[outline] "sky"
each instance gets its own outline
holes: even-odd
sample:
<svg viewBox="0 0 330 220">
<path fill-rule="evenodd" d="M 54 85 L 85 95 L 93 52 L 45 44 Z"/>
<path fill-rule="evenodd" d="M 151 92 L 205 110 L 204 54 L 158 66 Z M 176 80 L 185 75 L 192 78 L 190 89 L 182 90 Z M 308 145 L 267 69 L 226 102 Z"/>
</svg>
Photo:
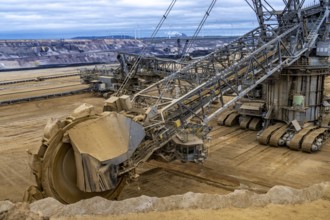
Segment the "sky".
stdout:
<svg viewBox="0 0 330 220">
<path fill-rule="evenodd" d="M 98 36 L 121 35 L 129 35 L 137 38 L 150 36 L 168 7 L 173 0 L 58 0 L 1 0 L 0 9 L 0 39 L 55 39 L 70 38 L 78 36 Z M 257 26 L 257 22 L 255 14 L 244 0 L 218 0 L 202 30 L 199 36 L 210 35 L 240 35 L 245 33 Z M 201 21 L 212 0 L 177 0 L 172 10 L 164 23 L 157 36 L 171 36 L 177 33 L 184 33 L 190 36 L 194 33 L 198 25 Z M 283 7 L 283 0 L 268 0 L 275 8 L 279 9 Z M 309 4 L 315 0 L 306 0 L 306 4 Z"/>
</svg>

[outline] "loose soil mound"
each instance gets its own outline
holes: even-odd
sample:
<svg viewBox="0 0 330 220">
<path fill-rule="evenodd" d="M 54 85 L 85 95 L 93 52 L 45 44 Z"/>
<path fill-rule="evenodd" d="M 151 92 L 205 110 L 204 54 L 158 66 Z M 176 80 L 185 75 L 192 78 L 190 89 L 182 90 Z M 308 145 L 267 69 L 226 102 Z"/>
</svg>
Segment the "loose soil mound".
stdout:
<svg viewBox="0 0 330 220">
<path fill-rule="evenodd" d="M 95 197 L 87 200 L 83 200 L 74 204 L 66 205 L 60 203 L 52 198 L 47 198 L 30 204 L 20 203 L 14 204 L 7 201 L 0 202 L 0 219 L 16 219 L 20 218 L 39 219 L 79 219 L 83 217 L 85 219 L 104 219 L 108 217 L 122 219 L 153 219 L 157 218 L 168 219 L 172 219 L 180 216 L 180 219 L 214 219 L 220 216 L 229 219 L 248 219 L 263 218 L 284 219 L 301 218 L 326 219 L 330 214 L 330 182 L 327 182 L 314 185 L 304 189 L 295 189 L 283 186 L 276 186 L 272 188 L 265 194 L 258 194 L 244 190 L 237 190 L 226 195 L 218 195 L 194 193 L 189 193 L 161 198 L 143 196 L 120 201 L 109 201 L 99 197 Z"/>
</svg>

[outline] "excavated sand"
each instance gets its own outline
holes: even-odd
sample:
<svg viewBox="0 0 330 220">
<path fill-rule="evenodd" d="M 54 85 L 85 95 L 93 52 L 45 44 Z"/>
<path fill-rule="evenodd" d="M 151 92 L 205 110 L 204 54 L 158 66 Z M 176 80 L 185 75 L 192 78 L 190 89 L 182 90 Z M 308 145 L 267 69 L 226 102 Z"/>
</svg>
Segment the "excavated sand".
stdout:
<svg viewBox="0 0 330 220">
<path fill-rule="evenodd" d="M 166 219 L 171 219 L 180 217 L 180 219 L 215 219 L 219 217 L 226 219 L 258 219 L 262 218 L 279 219 L 327 219 L 330 215 L 330 182 L 316 184 L 304 189 L 295 189 L 283 186 L 276 186 L 272 188 L 265 194 L 258 194 L 245 190 L 237 190 L 226 195 L 219 195 L 195 193 L 190 192 L 183 195 L 178 195 L 161 198 L 143 196 L 120 201 L 110 201 L 99 197 L 95 197 L 87 200 L 83 200 L 74 204 L 66 205 L 60 203 L 52 198 L 48 198 L 37 201 L 29 205 L 24 203 L 20 203 L 14 204 L 7 201 L 0 202 L 0 219 L 16 219 L 20 218 L 39 219 L 82 219 L 104 219 L 108 218 L 115 219 L 153 219 L 157 218 Z"/>
<path fill-rule="evenodd" d="M 181 210 L 161 212 L 155 212 L 132 214 L 113 216 L 101 216 L 67 217 L 53 218 L 59 220 L 75 220 L 80 219 L 85 220 L 89 219 L 98 220 L 112 219 L 121 220 L 141 220 L 150 219 L 173 220 L 175 219 L 186 220 L 254 220 L 258 219 L 263 220 L 286 220 L 290 219 L 294 220 L 299 219 L 309 219 L 313 220 L 318 219 L 329 219 L 330 212 L 327 210 L 330 206 L 330 201 L 318 200 L 310 203 L 294 205 L 276 205 L 270 204 L 263 208 L 253 207 L 244 209 L 234 208 L 228 208 L 217 210 L 205 210 L 201 209 L 193 210 Z"/>
</svg>

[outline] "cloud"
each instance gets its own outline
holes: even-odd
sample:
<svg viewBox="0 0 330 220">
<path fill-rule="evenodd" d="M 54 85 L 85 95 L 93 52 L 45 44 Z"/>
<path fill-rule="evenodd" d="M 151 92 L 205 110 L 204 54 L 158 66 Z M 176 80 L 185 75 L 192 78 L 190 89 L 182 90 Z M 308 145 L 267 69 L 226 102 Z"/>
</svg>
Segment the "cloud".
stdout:
<svg viewBox="0 0 330 220">
<path fill-rule="evenodd" d="M 82 35 L 135 34 L 137 31 L 142 35 L 148 36 L 157 25 L 172 0 L 96 0 L 92 1 L 82 0 L 77 1 L 67 0 L 2 0 L 0 10 L 0 25 L 1 27 L 0 38 L 22 38 L 31 36 L 53 38 L 72 37 Z M 233 30 L 241 29 L 239 34 L 243 33 L 257 25 L 256 19 L 253 11 L 244 0 L 218 0 L 214 8 L 203 29 L 204 32 L 208 32 L 214 34 L 233 34 Z M 168 17 L 159 33 L 163 34 L 167 32 L 176 32 L 192 34 L 200 22 L 211 2 L 203 0 L 177 0 L 176 4 Z M 275 8 L 279 8 L 283 7 L 283 0 L 268 0 Z M 312 2 L 312 0 L 307 0 L 307 2 Z"/>
</svg>

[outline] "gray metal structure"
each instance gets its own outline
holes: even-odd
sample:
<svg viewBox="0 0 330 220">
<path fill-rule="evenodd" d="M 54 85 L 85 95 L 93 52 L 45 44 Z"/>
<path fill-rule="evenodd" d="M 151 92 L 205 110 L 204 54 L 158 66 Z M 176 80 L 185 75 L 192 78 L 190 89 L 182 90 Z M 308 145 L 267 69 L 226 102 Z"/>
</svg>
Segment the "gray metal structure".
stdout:
<svg viewBox="0 0 330 220">
<path fill-rule="evenodd" d="M 308 152 L 318 150 L 326 138 L 328 127 L 326 111 L 326 101 L 323 97 L 324 76 L 329 74 L 329 56 L 317 56 L 317 45 L 321 42 L 326 42 L 329 38 L 326 25 L 329 20 L 329 1 L 320 1 L 320 3 L 307 8 L 303 8 L 304 1 L 296 0 L 284 0 L 285 6 L 282 11 L 275 11 L 266 0 L 248 1 L 257 14 L 259 26 L 224 47 L 218 48 L 208 55 L 184 64 L 178 64 L 173 61 L 162 63 L 164 69 L 157 69 L 149 73 L 166 70 L 167 75 L 161 80 L 136 93 L 131 99 L 126 95 L 112 97 L 105 102 L 104 113 L 100 116 L 93 114 L 90 108 L 50 126 L 50 131 L 44 135 L 43 143 L 38 154 L 34 155 L 32 166 L 38 185 L 29 192 L 35 192 L 33 197 L 51 196 L 68 203 L 92 196 L 99 195 L 108 198 L 115 198 L 122 188 L 125 178 L 135 178 L 134 170 L 141 163 L 147 160 L 153 155 L 158 155 L 164 159 L 177 158 L 186 161 L 202 162 L 207 157 L 207 152 L 203 145 L 209 131 L 208 122 L 241 101 L 240 107 L 244 107 L 245 127 L 256 128 L 262 121 L 264 129 L 258 136 L 261 143 L 276 146 L 285 144 L 292 149 L 301 149 Z M 139 125 L 145 136 L 127 159 L 119 164 L 111 164 L 116 159 L 114 154 L 104 154 L 101 160 L 95 160 L 99 152 L 92 147 L 83 152 L 76 147 L 77 143 L 70 136 L 70 131 L 82 123 L 91 124 L 108 113 L 113 110 Z M 88 172 L 91 178 L 84 180 L 95 185 L 97 189 L 102 188 L 106 182 L 103 178 L 108 175 L 111 180 L 111 187 L 102 192 L 88 191 L 82 188 L 76 189 L 77 180 L 71 176 L 76 176 L 66 170 L 64 164 L 69 164 L 71 160 L 80 161 L 81 154 L 88 155 L 83 167 L 69 170 L 74 173 Z M 107 132 L 97 127 L 99 133 L 90 131 L 86 136 L 98 140 L 95 135 L 101 135 L 107 141 Z M 240 115 L 232 110 L 222 121 L 227 125 L 226 120 L 235 120 Z M 225 95 L 232 95 L 233 99 L 226 103 L 222 100 Z M 132 135 L 131 128 L 123 129 L 123 134 Z M 220 102 L 218 109 L 209 108 L 216 101 Z M 153 70 L 152 63 L 146 64 L 151 66 L 149 70 Z M 121 126 L 113 122 L 111 126 Z M 306 122 L 313 122 L 309 127 Z M 272 123 L 279 120 L 283 123 Z M 104 141 L 102 146 L 108 144 Z M 61 187 L 58 179 L 61 179 Z"/>
<path fill-rule="evenodd" d="M 256 93 L 251 93 L 243 99 L 238 102 L 235 107 L 236 111 L 227 112 L 220 116 L 218 124 L 233 125 L 239 117 L 240 127 L 256 130 L 263 129 L 258 135 L 258 139 L 260 143 L 277 147 L 285 145 L 291 149 L 309 152 L 320 150 L 324 141 L 328 135 L 329 118 L 328 111 L 324 104 L 327 100 L 323 93 L 325 76 L 329 75 L 329 58 L 328 54 L 329 40 L 329 5 L 328 1 L 321 1 L 319 5 L 301 9 L 303 2 L 295 2 L 289 1 L 287 7 L 288 11 L 292 10 L 297 12 L 290 15 L 291 19 L 301 25 L 299 34 L 299 38 L 290 38 L 294 41 L 303 40 L 298 57 L 293 57 L 293 62 L 283 65 L 281 70 L 267 78 L 264 82 L 258 85 L 257 91 L 258 97 L 254 97 Z M 259 13 L 259 21 L 261 27 L 266 19 L 260 18 L 263 15 L 267 15 L 268 18 L 272 17 L 268 9 L 266 13 Z M 274 12 L 280 19 L 279 26 L 288 22 L 282 19 L 286 17 L 275 11 Z M 259 3 L 254 2 L 255 8 L 260 5 L 260 0 Z M 284 124 L 278 124 L 272 125 L 276 122 L 284 122 Z"/>
<path fill-rule="evenodd" d="M 153 56 L 147 56 L 141 57 L 137 54 L 119 53 L 117 59 L 120 65 L 115 69 L 104 66 L 102 68 L 84 69 L 80 70 L 81 83 L 91 84 L 92 91 L 101 93 L 108 92 L 111 94 L 118 91 L 124 82 L 126 83 L 125 88 L 125 94 L 133 94 L 162 79 L 170 74 L 186 65 L 190 61 L 186 60 L 166 58 L 160 58 Z M 131 78 L 127 81 L 127 77 Z M 130 74 L 131 71 L 135 74 Z M 137 61 L 139 65 L 136 65 Z"/>
</svg>

